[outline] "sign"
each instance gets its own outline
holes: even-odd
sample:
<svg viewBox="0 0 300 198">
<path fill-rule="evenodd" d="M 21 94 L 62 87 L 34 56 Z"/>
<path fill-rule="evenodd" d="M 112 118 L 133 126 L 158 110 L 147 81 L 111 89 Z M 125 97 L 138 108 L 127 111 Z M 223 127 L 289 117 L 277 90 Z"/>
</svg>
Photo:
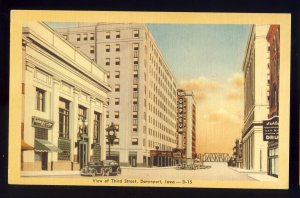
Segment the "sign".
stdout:
<svg viewBox="0 0 300 198">
<path fill-rule="evenodd" d="M 179 151 L 175 152 L 173 152 L 173 158 L 181 158 L 182 156 L 181 152 Z"/>
<path fill-rule="evenodd" d="M 52 121 L 37 117 L 33 116 L 32 119 L 32 125 L 33 127 L 37 127 L 47 129 L 52 129 L 52 128 L 54 124 L 54 122 Z"/>
<path fill-rule="evenodd" d="M 184 120 L 185 107 L 184 102 L 185 93 L 184 90 L 179 90 L 177 91 L 178 101 L 178 105 L 177 109 L 178 107 L 177 116 L 177 123 L 178 123 L 177 125 L 178 133 L 181 134 L 183 133 L 183 129 L 185 125 Z"/>
<path fill-rule="evenodd" d="M 263 140 L 266 141 L 271 141 L 278 140 L 278 128 L 279 118 L 280 117 L 276 116 L 268 120 L 263 121 Z"/>
</svg>

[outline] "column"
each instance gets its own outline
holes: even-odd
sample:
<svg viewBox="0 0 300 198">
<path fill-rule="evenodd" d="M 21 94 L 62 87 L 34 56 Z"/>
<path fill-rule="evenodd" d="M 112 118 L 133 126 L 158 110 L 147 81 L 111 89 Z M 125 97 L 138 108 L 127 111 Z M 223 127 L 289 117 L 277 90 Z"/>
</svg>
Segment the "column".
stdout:
<svg viewBox="0 0 300 198">
<path fill-rule="evenodd" d="M 88 159 L 89 161 L 92 160 L 93 150 L 92 152 L 91 145 L 93 144 L 94 136 L 94 126 L 93 128 L 94 124 L 94 111 L 95 99 L 91 97 L 90 98 L 90 106 L 88 120 L 88 135 L 89 139 L 88 146 L 88 154 L 89 158 Z"/>
<path fill-rule="evenodd" d="M 24 141 L 30 145 L 34 147 L 35 137 L 35 133 L 34 129 L 31 125 L 32 121 L 32 117 L 34 114 L 36 102 L 36 92 L 35 88 L 33 84 L 34 74 L 34 66 L 30 66 L 26 64 L 24 84 L 25 84 L 24 103 Z M 23 154 L 23 158 L 24 162 L 34 162 L 34 151 L 24 151 Z"/>
<path fill-rule="evenodd" d="M 71 148 L 71 154 L 70 152 L 71 157 L 71 161 L 73 162 L 77 162 L 77 148 L 75 148 L 75 142 L 77 142 L 78 124 L 78 99 L 80 91 L 74 88 L 73 93 L 73 101 L 71 105 L 70 120 L 70 130 Z"/>
<path fill-rule="evenodd" d="M 53 78 L 52 95 L 51 99 L 52 103 L 52 108 L 50 104 L 50 108 L 52 111 L 52 120 L 54 123 L 52 130 L 52 134 L 50 130 L 49 132 L 51 133 L 50 136 L 50 141 L 51 141 L 53 145 L 58 146 L 59 128 L 59 90 L 60 80 L 58 79 Z M 57 162 L 58 158 L 58 153 L 56 152 L 51 152 L 50 156 L 49 154 L 48 157 L 48 161 L 52 163 L 55 162 Z"/>
<path fill-rule="evenodd" d="M 105 132 L 106 126 L 106 117 L 107 105 L 104 105 L 103 101 L 101 101 L 102 112 L 100 120 L 101 124 L 99 125 L 101 126 L 100 133 L 100 138 L 101 154 L 101 160 L 105 160 L 106 158 L 106 130 Z"/>
</svg>

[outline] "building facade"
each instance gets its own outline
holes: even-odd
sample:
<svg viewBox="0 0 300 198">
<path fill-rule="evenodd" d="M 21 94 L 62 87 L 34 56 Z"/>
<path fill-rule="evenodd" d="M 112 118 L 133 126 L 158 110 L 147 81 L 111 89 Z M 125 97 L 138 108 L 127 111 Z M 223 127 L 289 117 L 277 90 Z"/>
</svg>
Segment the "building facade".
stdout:
<svg viewBox="0 0 300 198">
<path fill-rule="evenodd" d="M 55 29 L 63 36 L 109 72 L 108 77 L 108 81 L 113 88 L 111 93 L 109 93 L 109 107 L 106 114 L 107 118 L 107 124 L 114 123 L 117 127 L 117 138 L 111 148 L 111 156 L 123 166 L 153 166 L 153 154 L 157 151 L 172 151 L 176 146 L 176 120 L 177 98 L 176 93 L 177 87 L 177 83 L 169 67 L 156 44 L 155 40 L 146 25 L 142 24 L 120 24 L 94 23 L 92 24 L 81 24 L 77 27 Z"/>
<path fill-rule="evenodd" d="M 250 170 L 263 172 L 267 172 L 267 143 L 263 139 L 263 129 L 262 122 L 268 118 L 269 109 L 268 106 L 268 78 L 269 72 L 268 65 L 269 61 L 268 48 L 268 42 L 265 40 L 269 27 L 268 25 L 253 25 L 251 28 L 243 64 L 244 80 L 244 127 L 242 133 L 243 155 L 243 167 Z"/>
<path fill-rule="evenodd" d="M 25 171 L 30 170 L 34 171 L 45 170 L 78 170 L 90 161 L 98 161 L 105 158 L 106 151 L 105 142 L 105 127 L 107 106 L 106 102 L 108 93 L 111 89 L 108 85 L 106 71 L 79 51 L 44 23 L 36 22 L 24 24 L 22 35 L 22 93 L 23 109 L 21 133 L 22 133 L 22 142 L 21 155 L 22 165 L 21 169 Z"/>
<path fill-rule="evenodd" d="M 183 151 L 183 156 L 186 158 L 195 158 L 196 156 L 196 104 L 194 96 L 192 91 L 183 90 L 178 88 L 177 93 L 178 100 L 177 103 L 177 133 L 178 131 L 177 138 L 177 148 Z"/>
<path fill-rule="evenodd" d="M 280 59 L 280 25 L 271 25 L 266 38 L 269 43 L 269 67 L 270 71 L 269 88 L 269 116 L 268 116 L 271 120 L 279 116 L 279 81 Z M 268 174 L 273 176 L 278 177 L 278 139 L 268 141 Z"/>
</svg>

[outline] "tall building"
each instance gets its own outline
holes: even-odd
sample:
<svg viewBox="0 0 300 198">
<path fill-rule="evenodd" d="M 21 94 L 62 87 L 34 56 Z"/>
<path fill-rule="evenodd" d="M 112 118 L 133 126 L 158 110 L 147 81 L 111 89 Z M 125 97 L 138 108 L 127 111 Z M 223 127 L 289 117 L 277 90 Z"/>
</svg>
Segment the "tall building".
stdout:
<svg viewBox="0 0 300 198">
<path fill-rule="evenodd" d="M 30 170 L 34 171 L 43 170 L 78 170 L 91 161 L 98 161 L 105 158 L 106 151 L 105 142 L 105 125 L 107 106 L 107 94 L 111 89 L 108 85 L 106 71 L 79 51 L 44 23 L 32 22 L 23 25 L 22 44 L 22 92 L 23 110 L 21 131 L 22 135 L 21 162 L 21 169 L 25 171 Z"/>
<path fill-rule="evenodd" d="M 268 31 L 269 25 L 252 25 L 246 49 L 246 52 L 243 64 L 244 80 L 244 127 L 242 132 L 243 156 L 243 167 L 250 170 L 266 172 L 267 170 L 267 143 L 263 139 L 263 129 L 262 122 L 268 118 L 269 109 L 268 108 L 268 78 L 269 72 L 268 65 L 269 61 L 268 48 L 268 41 L 265 39 Z"/>
<path fill-rule="evenodd" d="M 176 120 L 177 98 L 176 94 L 177 86 L 176 80 L 160 51 L 151 33 L 145 24 L 124 24 L 95 23 L 91 24 L 81 24 L 77 27 L 56 29 L 63 36 L 109 72 L 108 77 L 113 90 L 109 95 L 109 107 L 107 111 L 107 124 L 113 123 L 118 127 L 117 138 L 111 148 L 111 156 L 123 166 L 151 166 L 153 159 L 150 151 L 172 151 L 176 146 Z"/>
<path fill-rule="evenodd" d="M 270 108 L 269 113 L 269 120 L 278 120 L 279 112 L 279 81 L 280 59 L 280 25 L 271 25 L 266 38 L 270 45 L 269 50 L 269 68 L 270 72 L 269 89 L 269 104 Z M 268 141 L 268 174 L 273 176 L 278 177 L 278 134 L 274 136 L 275 139 Z"/>
<path fill-rule="evenodd" d="M 177 140 L 177 148 L 183 150 L 183 156 L 187 158 L 195 158 L 196 156 L 196 104 L 194 96 L 192 91 L 183 90 L 178 88 L 177 93 L 178 100 L 177 109 L 177 133 L 178 131 Z"/>
</svg>

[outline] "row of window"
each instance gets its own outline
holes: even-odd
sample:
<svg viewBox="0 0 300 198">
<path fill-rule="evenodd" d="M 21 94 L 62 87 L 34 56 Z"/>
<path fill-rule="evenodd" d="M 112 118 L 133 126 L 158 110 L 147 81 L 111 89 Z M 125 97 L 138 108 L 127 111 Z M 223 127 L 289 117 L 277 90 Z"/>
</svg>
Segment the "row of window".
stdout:
<svg viewBox="0 0 300 198">
<path fill-rule="evenodd" d="M 120 78 L 120 71 L 115 71 L 115 78 Z M 110 76 L 110 72 L 107 73 L 107 77 L 109 80 Z"/>
<path fill-rule="evenodd" d="M 70 128 L 69 130 L 70 122 L 70 101 L 60 97 L 59 100 L 59 137 L 65 139 L 69 139 L 70 137 Z M 45 112 L 46 92 L 46 91 L 39 88 L 36 88 L 36 109 L 39 111 Z M 94 131 L 93 138 L 98 140 L 99 142 L 100 128 L 100 113 L 96 112 L 94 112 Z M 79 122 L 85 122 L 87 119 L 87 108 L 84 107 L 80 105 L 78 107 L 78 118 Z M 79 130 L 80 131 L 84 134 L 88 133 L 87 129 L 89 128 L 83 124 Z"/>
<path fill-rule="evenodd" d="M 85 33 L 81 34 L 76 34 L 76 41 L 82 41 L 82 40 L 84 41 L 93 40 L 91 41 L 95 40 L 95 35 L 96 34 L 92 33 L 87 34 L 89 33 Z M 63 37 L 67 40 L 68 40 L 68 36 L 67 35 L 63 35 Z"/>
<path fill-rule="evenodd" d="M 121 34 L 120 31 L 114 31 L 113 33 L 110 31 L 106 31 L 105 34 L 105 38 L 107 39 L 111 39 L 113 34 L 114 34 L 115 38 L 121 38 Z M 134 30 L 132 31 L 133 35 L 133 38 L 138 38 L 139 36 L 139 30 Z"/>
<path fill-rule="evenodd" d="M 138 145 L 138 138 L 132 138 L 131 140 L 131 144 L 134 145 Z M 115 145 L 119 145 L 119 138 L 115 138 L 117 139 L 114 139 L 114 143 Z M 107 138 L 106 142 L 107 146 L 109 144 L 108 140 Z"/>
</svg>

